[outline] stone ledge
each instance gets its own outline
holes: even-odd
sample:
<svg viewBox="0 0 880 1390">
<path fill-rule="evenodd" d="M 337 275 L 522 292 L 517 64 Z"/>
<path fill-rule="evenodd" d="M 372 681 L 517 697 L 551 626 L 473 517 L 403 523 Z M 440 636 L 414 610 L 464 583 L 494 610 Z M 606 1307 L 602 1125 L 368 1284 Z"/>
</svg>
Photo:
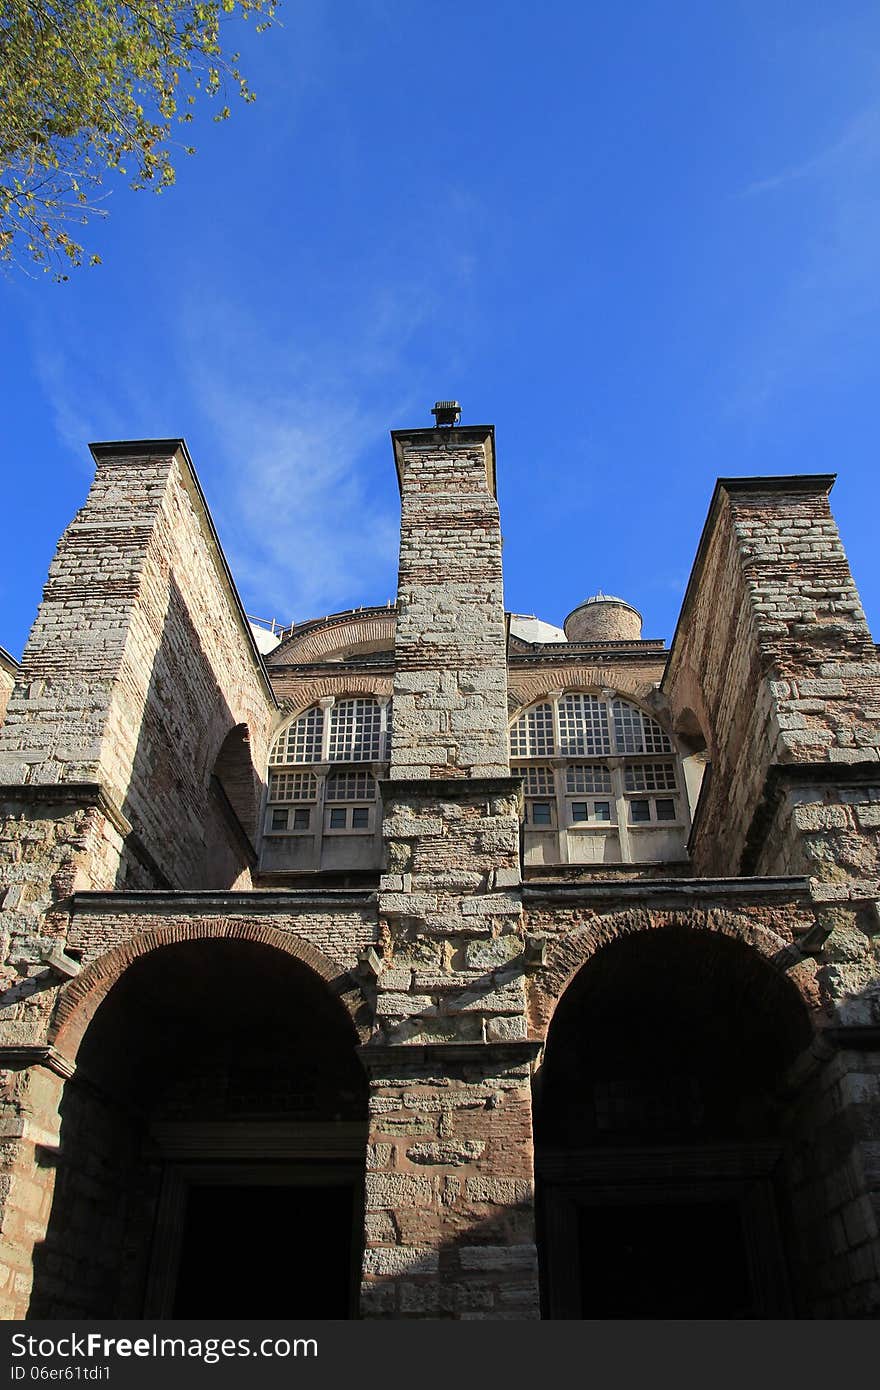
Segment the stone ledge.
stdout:
<svg viewBox="0 0 880 1390">
<path fill-rule="evenodd" d="M 807 877 L 772 876 L 766 877 L 686 879 L 606 880 L 538 885 L 527 881 L 522 888 L 524 906 L 549 900 L 556 903 L 586 901 L 641 901 L 655 898 L 690 901 L 697 899 L 740 899 L 748 901 L 764 898 L 810 900 L 809 881 Z"/>
<path fill-rule="evenodd" d="M 429 797 L 435 800 L 446 798 L 453 799 L 469 796 L 482 798 L 510 794 L 518 794 L 523 785 L 521 776 L 498 776 L 494 777 L 433 779 L 425 778 L 391 778 L 379 779 L 379 789 L 386 808 L 390 799 L 412 796 Z"/>
<path fill-rule="evenodd" d="M 107 818 L 124 838 L 132 833 L 132 825 L 102 784 L 78 782 L 55 782 L 51 783 L 0 784 L 0 802 L 17 800 L 47 804 L 71 804 L 81 806 L 94 806 Z"/>
<path fill-rule="evenodd" d="M 16 1045 L 0 1045 L 0 1068 L 22 1068 L 37 1065 L 41 1065 L 66 1080 L 71 1078 L 76 1070 L 76 1064 L 53 1046 L 44 1044 L 20 1044 Z"/>
<path fill-rule="evenodd" d="M 505 1066 L 529 1064 L 537 1058 L 543 1046 L 541 1040 L 516 1040 L 485 1042 L 388 1043 L 366 1043 L 357 1047 L 356 1051 L 364 1067 L 369 1071 L 404 1065 L 432 1065 L 458 1062 L 480 1066 L 488 1064 Z"/>
<path fill-rule="evenodd" d="M 354 908 L 375 908 L 377 900 L 375 892 L 342 889 L 321 891 L 288 889 L 284 890 L 248 890 L 239 892 L 227 891 L 148 890 L 109 892 L 83 891 L 73 894 L 70 900 L 72 911 L 82 913 L 135 913 L 141 915 L 168 913 L 174 914 L 219 913 L 229 916 L 244 914 L 281 913 L 303 908 L 339 909 Z"/>
</svg>

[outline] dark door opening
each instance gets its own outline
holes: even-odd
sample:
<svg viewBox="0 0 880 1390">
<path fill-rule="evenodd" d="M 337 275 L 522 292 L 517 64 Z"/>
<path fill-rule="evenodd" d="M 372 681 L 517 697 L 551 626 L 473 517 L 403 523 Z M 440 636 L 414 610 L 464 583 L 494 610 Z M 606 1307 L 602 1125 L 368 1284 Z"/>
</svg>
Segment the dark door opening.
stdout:
<svg viewBox="0 0 880 1390">
<path fill-rule="evenodd" d="M 570 1157 L 542 1160 L 546 1175 L 538 1181 L 538 1206 L 543 1315 L 552 1318 L 730 1319 L 790 1316 L 788 1283 L 777 1223 L 771 1171 L 773 1155 L 726 1148 L 701 1152 L 611 1150 L 573 1162 Z"/>
<path fill-rule="evenodd" d="M 344 1319 L 350 1317 L 354 1188 L 350 1186 L 232 1186 L 211 1184 L 188 1187 L 171 1317 L 178 1318 L 231 1318 Z"/>
<path fill-rule="evenodd" d="M 578 1248 L 582 1318 L 739 1318 L 755 1316 L 758 1310 L 750 1273 L 739 1202 L 717 1201 L 579 1207 Z"/>
</svg>

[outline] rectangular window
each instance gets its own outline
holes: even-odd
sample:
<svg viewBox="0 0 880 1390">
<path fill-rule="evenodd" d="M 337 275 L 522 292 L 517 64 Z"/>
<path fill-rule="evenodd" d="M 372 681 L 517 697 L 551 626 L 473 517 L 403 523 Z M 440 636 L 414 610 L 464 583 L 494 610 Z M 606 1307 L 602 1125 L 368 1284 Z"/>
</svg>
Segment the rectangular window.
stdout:
<svg viewBox="0 0 880 1390">
<path fill-rule="evenodd" d="M 313 801 L 316 796 L 316 778 L 311 772 L 271 772 L 269 780 L 269 802 L 280 802 Z"/>
<path fill-rule="evenodd" d="M 553 796 L 555 791 L 552 769 L 544 766 L 515 767 L 512 771 L 522 777 L 524 782 L 524 791 L 527 796 Z"/>
<path fill-rule="evenodd" d="M 288 812 L 285 810 L 273 810 L 272 815 L 271 826 L 272 830 L 286 830 L 288 823 Z"/>
<path fill-rule="evenodd" d="M 306 808 L 294 808 L 293 830 L 308 830 L 310 826 L 310 809 Z"/>
<path fill-rule="evenodd" d="M 375 781 L 370 772 L 335 772 L 327 778 L 325 789 L 325 798 L 329 801 L 366 801 L 375 799 Z"/>
<path fill-rule="evenodd" d="M 673 799 L 662 798 L 655 801 L 656 815 L 658 821 L 674 821 L 676 818 L 676 805 Z"/>
<path fill-rule="evenodd" d="M 632 823 L 641 823 L 650 822 L 651 818 L 650 809 L 650 802 L 647 800 L 630 800 L 630 819 Z"/>
<path fill-rule="evenodd" d="M 329 820 L 328 824 L 330 829 L 344 829 L 346 825 L 347 812 L 345 808 L 332 808 L 329 813 Z"/>
<path fill-rule="evenodd" d="M 531 802 L 531 820 L 534 825 L 544 825 L 548 826 L 552 824 L 552 818 L 551 807 L 549 803 L 535 802 Z"/>
<path fill-rule="evenodd" d="M 602 764 L 575 764 L 568 767 L 566 771 L 566 784 L 568 792 L 583 793 L 607 792 L 611 791 L 611 775 L 609 769 Z"/>
<path fill-rule="evenodd" d="M 573 823 L 593 822 L 610 823 L 611 819 L 611 803 L 607 801 L 577 802 L 571 802 L 571 818 Z"/>
<path fill-rule="evenodd" d="M 352 810 L 352 819 L 351 823 L 353 829 L 369 829 L 369 807 L 354 807 Z"/>
<path fill-rule="evenodd" d="M 676 789 L 674 765 L 670 763 L 655 763 L 631 764 L 625 767 L 625 790 L 630 791 L 663 791 Z"/>
</svg>

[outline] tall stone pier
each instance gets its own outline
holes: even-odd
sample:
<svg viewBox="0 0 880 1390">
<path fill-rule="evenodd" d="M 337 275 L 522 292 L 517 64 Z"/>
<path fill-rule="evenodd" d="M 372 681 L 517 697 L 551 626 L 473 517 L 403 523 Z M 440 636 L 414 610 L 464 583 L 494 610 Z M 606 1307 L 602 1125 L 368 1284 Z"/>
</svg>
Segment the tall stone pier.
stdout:
<svg viewBox="0 0 880 1390">
<path fill-rule="evenodd" d="M 534 1222 L 530 1066 L 536 1047 L 527 1040 L 519 853 L 520 780 L 510 776 L 507 735 L 506 641 L 493 430 L 472 426 L 394 432 L 392 436 L 402 500 L 393 747 L 390 776 L 382 788 L 385 861 L 380 890 L 380 954 L 372 963 L 377 1029 L 361 1053 L 371 1084 L 362 1311 L 365 1316 L 491 1318 L 539 1316 Z"/>
</svg>

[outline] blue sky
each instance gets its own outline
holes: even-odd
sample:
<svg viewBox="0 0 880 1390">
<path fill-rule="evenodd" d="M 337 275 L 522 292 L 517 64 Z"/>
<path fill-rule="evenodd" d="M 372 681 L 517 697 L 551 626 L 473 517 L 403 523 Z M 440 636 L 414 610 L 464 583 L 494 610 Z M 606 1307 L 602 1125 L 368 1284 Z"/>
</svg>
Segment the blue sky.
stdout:
<svg viewBox="0 0 880 1390">
<path fill-rule="evenodd" d="M 89 440 L 183 435 L 187 440 L 248 612 L 289 621 L 394 597 L 398 502 L 388 429 L 427 425 L 436 398 L 458 396 L 466 422 L 496 424 L 508 607 L 556 622 L 597 588 L 621 594 L 644 612 L 646 637 L 671 637 L 716 475 L 837 471 L 832 502 L 875 638 L 880 636 L 880 566 L 876 541 L 880 309 L 880 12 L 874 0 L 581 3 L 549 0 L 286 0 L 280 29 L 234 36 L 258 99 L 224 124 L 197 123 L 197 157 L 180 160 L 177 187 L 158 198 L 111 182 L 110 217 L 87 232 L 105 263 L 58 286 L 45 277 L 0 279 L 5 464 L 0 532 L 0 644 L 20 656 L 57 538 L 89 487 Z"/>
</svg>

